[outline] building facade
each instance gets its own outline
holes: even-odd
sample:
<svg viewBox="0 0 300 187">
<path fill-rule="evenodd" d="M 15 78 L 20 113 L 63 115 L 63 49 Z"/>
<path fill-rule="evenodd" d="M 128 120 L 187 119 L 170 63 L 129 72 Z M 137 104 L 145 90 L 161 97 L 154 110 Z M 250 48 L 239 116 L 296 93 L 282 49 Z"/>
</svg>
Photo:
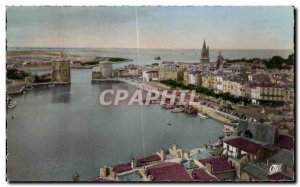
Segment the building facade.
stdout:
<svg viewBox="0 0 300 187">
<path fill-rule="evenodd" d="M 158 81 L 159 77 L 159 75 L 158 71 L 154 70 L 150 70 L 148 71 L 144 71 L 143 74 L 143 81 L 149 82 L 150 81 Z"/>
</svg>

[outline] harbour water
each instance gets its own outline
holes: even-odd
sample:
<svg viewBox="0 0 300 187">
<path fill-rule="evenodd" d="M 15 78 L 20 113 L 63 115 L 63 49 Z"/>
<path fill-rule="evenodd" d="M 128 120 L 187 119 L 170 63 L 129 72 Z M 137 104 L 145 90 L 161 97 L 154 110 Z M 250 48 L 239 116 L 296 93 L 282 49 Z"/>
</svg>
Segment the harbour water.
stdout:
<svg viewBox="0 0 300 187">
<path fill-rule="evenodd" d="M 7 147 L 8 157 L 7 164 L 8 180 L 13 181 L 70 181 L 74 173 L 78 171 L 81 180 L 87 180 L 98 175 L 99 168 L 106 165 L 111 166 L 116 163 L 128 161 L 131 157 L 138 158 L 152 154 L 161 149 L 170 147 L 174 144 L 178 144 L 186 149 L 190 149 L 201 146 L 206 143 L 217 141 L 222 134 L 223 125 L 210 119 L 202 119 L 181 114 L 171 113 L 155 105 L 142 107 L 122 105 L 118 106 L 101 106 L 98 101 L 99 94 L 106 89 L 127 89 L 133 92 L 136 88 L 123 83 L 113 84 L 109 83 L 95 84 L 90 83 L 92 70 L 71 70 L 71 85 L 51 88 L 39 88 L 31 90 L 26 94 L 14 98 L 17 102 L 17 107 L 7 112 Z M 137 49 L 63 49 L 71 54 L 86 56 L 118 57 L 129 58 L 134 61 L 115 64 L 114 68 L 122 67 L 126 64 L 150 64 L 163 61 L 188 62 L 198 62 L 200 50 L 151 50 L 141 49 L 139 59 Z M 283 50 L 221 50 L 224 58 L 232 59 L 239 58 L 269 58 L 275 55 L 279 55 L 285 58 L 293 51 Z M 219 50 L 210 50 L 211 61 L 216 60 Z M 161 61 L 155 61 L 154 57 L 160 55 Z M 62 50 L 54 48 L 49 50 L 57 51 Z M 169 126 L 167 122 L 174 124 Z"/>
<path fill-rule="evenodd" d="M 8 158 L 7 162 L 8 180 L 13 181 L 70 181 L 74 173 L 78 171 L 81 180 L 87 180 L 98 175 L 99 169 L 105 165 L 111 166 L 120 162 L 127 162 L 131 157 L 138 158 L 152 154 L 163 148 L 169 148 L 173 144 L 177 144 L 188 150 L 210 142 L 214 144 L 222 134 L 223 125 L 210 119 L 206 120 L 184 114 L 175 114 L 163 109 L 156 105 L 148 106 L 128 106 L 124 104 L 119 106 L 101 106 L 98 101 L 99 94 L 106 89 L 127 89 L 132 92 L 135 88 L 124 83 L 108 84 L 90 84 L 91 70 L 71 70 L 72 85 L 50 88 L 39 88 L 30 90 L 26 95 L 22 95 L 14 98 L 17 102 L 17 107 L 7 112 L 7 146 Z M 174 124 L 169 126 L 167 122 Z"/>
</svg>

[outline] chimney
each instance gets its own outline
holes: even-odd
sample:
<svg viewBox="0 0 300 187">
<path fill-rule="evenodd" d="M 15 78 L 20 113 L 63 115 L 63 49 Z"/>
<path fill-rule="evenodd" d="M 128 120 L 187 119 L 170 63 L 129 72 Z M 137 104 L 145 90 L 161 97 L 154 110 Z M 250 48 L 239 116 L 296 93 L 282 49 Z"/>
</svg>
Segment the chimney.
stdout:
<svg viewBox="0 0 300 187">
<path fill-rule="evenodd" d="M 159 156 L 160 156 L 162 161 L 165 161 L 166 159 L 166 154 L 165 150 L 162 149 Z"/>
<path fill-rule="evenodd" d="M 206 168 L 209 173 L 213 174 L 213 168 L 211 164 L 210 163 L 206 163 Z"/>
<path fill-rule="evenodd" d="M 133 169 L 137 167 L 137 161 L 133 158 L 131 161 L 131 168 Z"/>
<path fill-rule="evenodd" d="M 113 170 L 113 168 L 108 168 L 109 170 L 109 176 L 113 178 L 114 180 L 116 178 L 116 174 Z"/>
<path fill-rule="evenodd" d="M 177 149 L 177 145 L 175 144 L 173 144 L 173 150 L 176 150 Z"/>
<path fill-rule="evenodd" d="M 186 154 L 186 158 L 187 160 L 190 159 L 190 152 L 187 152 Z"/>
<path fill-rule="evenodd" d="M 153 181 L 154 177 L 152 175 L 148 175 L 148 181 Z"/>
<path fill-rule="evenodd" d="M 181 158 L 184 158 L 184 152 L 181 148 L 181 150 L 179 150 L 179 155 L 180 153 L 179 157 Z"/>
<path fill-rule="evenodd" d="M 104 178 L 108 177 L 106 175 L 106 167 L 102 168 L 99 169 L 100 172 L 99 177 Z"/>
</svg>

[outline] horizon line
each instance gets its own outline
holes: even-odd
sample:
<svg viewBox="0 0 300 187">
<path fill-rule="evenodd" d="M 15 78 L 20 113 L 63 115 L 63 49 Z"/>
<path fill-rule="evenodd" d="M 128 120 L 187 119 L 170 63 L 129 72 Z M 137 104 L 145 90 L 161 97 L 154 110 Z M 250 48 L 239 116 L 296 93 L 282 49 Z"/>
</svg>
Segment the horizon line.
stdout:
<svg viewBox="0 0 300 187">
<path fill-rule="evenodd" d="M 202 48 L 140 48 L 142 47 L 138 48 L 128 47 L 129 48 L 115 47 L 44 47 L 34 47 L 24 46 L 22 47 L 6 47 L 7 49 L 10 48 L 48 48 L 53 49 L 57 48 L 64 49 L 71 49 L 69 48 L 76 49 L 154 49 L 171 50 L 202 50 Z M 294 49 L 284 49 L 276 48 L 278 49 L 272 48 L 210 48 L 210 50 L 290 50 L 294 51 Z"/>
</svg>

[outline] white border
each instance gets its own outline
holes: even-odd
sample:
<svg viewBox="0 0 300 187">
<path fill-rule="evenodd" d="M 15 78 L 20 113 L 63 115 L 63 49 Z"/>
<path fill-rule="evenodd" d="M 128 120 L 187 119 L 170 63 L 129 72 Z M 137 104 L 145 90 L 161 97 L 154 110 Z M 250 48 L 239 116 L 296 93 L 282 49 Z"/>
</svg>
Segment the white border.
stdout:
<svg viewBox="0 0 300 187">
<path fill-rule="evenodd" d="M 0 3 L 0 23 L 1 27 L 0 32 L 1 32 L 0 39 L 0 55 L 1 59 L 0 63 L 0 79 L 1 81 L 0 86 L 1 90 L 0 95 L 1 99 L 0 108 L 1 117 L 0 132 L 2 133 L 0 145 L 0 150 L 3 152 L 0 155 L 1 168 L 0 169 L 0 182 L 1 186 L 6 186 L 11 185 L 6 182 L 6 165 L 5 161 L 6 147 L 6 137 L 5 104 L 5 37 L 5 6 L 21 5 L 28 6 L 50 5 L 54 6 L 59 5 L 71 5 L 75 6 L 88 5 L 92 6 L 107 5 L 105 6 L 114 5 L 119 5 L 117 6 L 128 5 L 132 6 L 139 5 L 149 5 L 154 6 L 159 5 L 172 6 L 170 5 L 185 6 L 190 5 L 197 6 L 202 5 L 211 6 L 215 5 L 224 6 L 228 5 L 239 6 L 253 6 L 257 5 L 264 6 L 286 6 L 295 5 L 296 9 L 300 7 L 300 1 L 294 0 L 252 0 L 245 1 L 247 0 L 209 0 L 200 2 L 195 0 L 184 0 L 186 1 L 178 0 L 150 0 L 146 1 L 136 0 L 125 0 L 121 1 L 107 0 L 63 0 L 29 0 L 25 1 L 19 0 L 2 0 Z M 130 184 L 115 184 L 115 186 L 132 185 Z M 297 139 L 299 140 L 299 128 L 298 126 L 297 135 Z M 147 186 L 154 186 L 159 184 L 147 184 Z M 71 185 L 71 184 L 60 184 L 56 186 Z M 186 186 L 190 184 L 176 184 L 182 186 Z M 297 86 L 299 89 L 299 81 L 297 77 Z M 43 186 L 46 184 L 38 184 L 34 186 Z M 82 184 L 79 186 L 86 186 L 89 184 Z M 219 184 L 213 184 L 209 186 L 216 186 Z M 260 184 L 256 186 L 265 186 L 264 184 Z M 299 116 L 299 109 L 297 112 L 297 116 Z M 143 184 L 138 184 L 135 186 L 140 186 Z M 299 93 L 297 89 L 297 97 Z M 299 106 L 299 102 L 297 102 L 297 106 Z M 298 141 L 296 145 L 299 145 L 299 141 Z M 299 164 L 299 156 L 297 162 Z M 298 26 L 298 20 L 296 20 L 296 21 Z M 200 185 L 195 183 L 194 185 Z M 205 184 L 199 184 L 202 185 L 207 185 Z M 298 54 L 298 49 L 296 53 Z"/>
</svg>

